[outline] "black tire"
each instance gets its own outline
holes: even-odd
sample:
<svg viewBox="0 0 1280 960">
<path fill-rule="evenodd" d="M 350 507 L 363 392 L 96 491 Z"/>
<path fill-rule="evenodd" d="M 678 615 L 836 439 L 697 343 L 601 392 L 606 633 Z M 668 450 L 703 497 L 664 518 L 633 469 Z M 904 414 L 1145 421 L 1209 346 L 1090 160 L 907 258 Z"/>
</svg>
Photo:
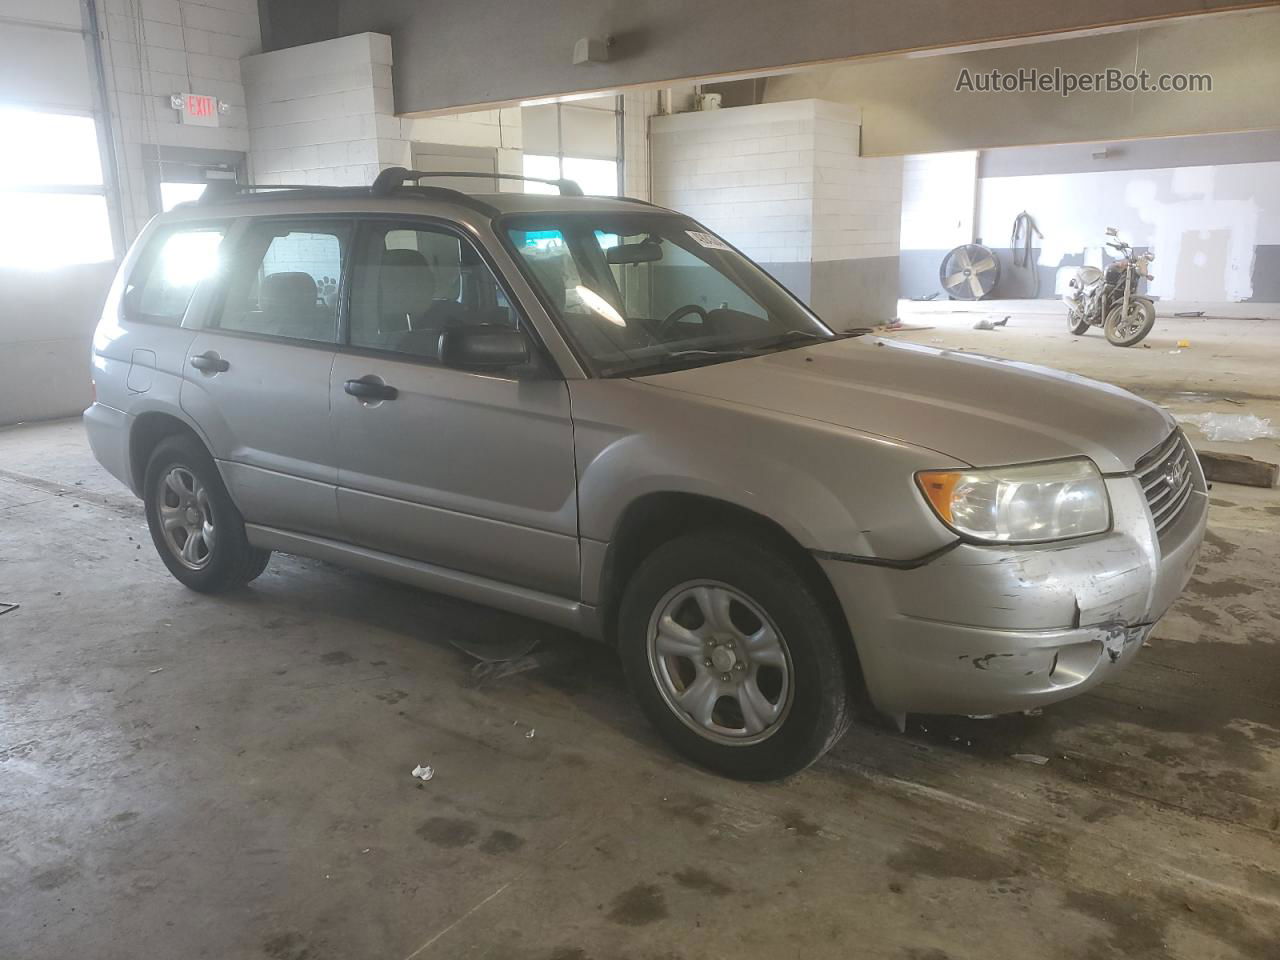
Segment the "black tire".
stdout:
<svg viewBox="0 0 1280 960">
<path fill-rule="evenodd" d="M 642 562 L 625 589 L 619 612 L 618 639 L 620 655 L 631 690 L 650 721 L 677 750 L 690 759 L 723 775 L 742 780 L 773 780 L 798 772 L 822 756 L 847 730 L 852 717 L 848 666 L 843 651 L 842 632 L 836 629 L 809 581 L 786 558 L 750 539 L 731 533 L 707 533 L 685 536 L 660 546 Z M 780 633 L 787 656 L 791 688 L 788 706 L 761 741 L 730 744 L 710 738 L 690 715 L 669 702 L 658 675 L 663 671 L 650 661 L 650 626 L 666 599 L 686 585 L 701 581 L 727 586 L 758 606 Z"/>
<path fill-rule="evenodd" d="M 1109 311 L 1104 324 L 1104 332 L 1107 339 L 1112 345 L 1123 347 L 1133 346 L 1142 341 L 1152 330 L 1156 317 L 1153 303 L 1147 299 L 1135 297 L 1129 301 L 1129 322 L 1121 326 L 1122 304 L 1118 304 Z"/>
<path fill-rule="evenodd" d="M 1078 320 L 1074 319 L 1077 315 L 1076 311 L 1069 306 L 1066 321 L 1069 333 L 1076 336 L 1084 335 L 1089 329 L 1090 325 L 1087 319 L 1085 319 L 1081 313 Z"/>
<path fill-rule="evenodd" d="M 217 593 L 243 586 L 258 577 L 265 569 L 270 559 L 270 552 L 252 547 L 246 539 L 243 519 L 230 497 L 211 456 L 199 442 L 185 434 L 166 437 L 158 444 L 148 460 L 143 487 L 145 511 L 152 538 L 158 553 L 173 576 L 187 587 L 200 592 Z M 204 550 L 198 560 L 200 567 L 195 570 L 180 558 L 180 552 L 167 540 L 160 515 L 163 482 L 175 469 L 191 475 L 205 495 L 197 509 L 215 532 L 211 548 Z"/>
</svg>

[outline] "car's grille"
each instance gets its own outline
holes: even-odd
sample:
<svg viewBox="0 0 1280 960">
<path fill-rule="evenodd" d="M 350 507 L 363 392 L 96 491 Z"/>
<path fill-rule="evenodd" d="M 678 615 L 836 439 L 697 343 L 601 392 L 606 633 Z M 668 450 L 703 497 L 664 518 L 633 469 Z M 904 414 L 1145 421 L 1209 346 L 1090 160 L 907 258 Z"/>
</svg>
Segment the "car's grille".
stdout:
<svg viewBox="0 0 1280 960">
<path fill-rule="evenodd" d="M 1192 459 L 1194 455 L 1181 430 L 1176 430 L 1161 445 L 1141 458 L 1137 465 L 1136 474 L 1142 486 L 1157 532 L 1162 531 L 1175 520 L 1193 493 L 1195 470 Z"/>
</svg>

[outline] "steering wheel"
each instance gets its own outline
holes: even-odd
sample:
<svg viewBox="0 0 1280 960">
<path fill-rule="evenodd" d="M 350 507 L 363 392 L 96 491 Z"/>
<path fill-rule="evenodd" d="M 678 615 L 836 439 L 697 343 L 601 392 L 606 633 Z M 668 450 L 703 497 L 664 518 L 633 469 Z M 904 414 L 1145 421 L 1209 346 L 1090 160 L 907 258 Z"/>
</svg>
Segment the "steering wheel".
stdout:
<svg viewBox="0 0 1280 960">
<path fill-rule="evenodd" d="M 677 308 L 665 317 L 657 326 L 656 333 L 660 336 L 665 336 L 671 326 L 687 314 L 697 313 L 703 322 L 708 321 L 708 312 L 699 305 L 690 303 Z"/>
</svg>

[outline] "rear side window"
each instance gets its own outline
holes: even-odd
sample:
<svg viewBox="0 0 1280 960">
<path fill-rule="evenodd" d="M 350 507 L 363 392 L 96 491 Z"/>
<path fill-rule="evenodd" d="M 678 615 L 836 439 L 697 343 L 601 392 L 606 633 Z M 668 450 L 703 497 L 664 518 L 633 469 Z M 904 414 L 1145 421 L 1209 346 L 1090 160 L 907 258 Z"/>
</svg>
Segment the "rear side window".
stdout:
<svg viewBox="0 0 1280 960">
<path fill-rule="evenodd" d="M 225 233 L 223 225 L 207 226 L 169 228 L 154 238 L 130 277 L 123 296 L 123 307 L 126 318 L 135 321 L 177 326 L 181 323 L 197 284 L 215 271 L 220 247 Z"/>
<path fill-rule="evenodd" d="M 336 342 L 340 279 L 351 233 L 351 225 L 343 221 L 272 221 L 253 223 L 243 237 L 229 270 L 223 311 L 214 326 L 220 329 L 288 339 L 331 343 Z"/>
</svg>

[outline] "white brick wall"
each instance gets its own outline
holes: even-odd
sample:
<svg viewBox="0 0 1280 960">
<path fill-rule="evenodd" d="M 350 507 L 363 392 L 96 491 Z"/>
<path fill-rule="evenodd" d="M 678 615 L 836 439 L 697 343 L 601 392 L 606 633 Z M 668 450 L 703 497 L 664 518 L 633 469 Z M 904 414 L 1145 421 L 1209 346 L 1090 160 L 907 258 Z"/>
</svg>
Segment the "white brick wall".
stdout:
<svg viewBox="0 0 1280 960">
<path fill-rule="evenodd" d="M 367 33 L 246 57 L 241 63 L 246 91 L 251 149 L 251 180 L 260 183 L 298 183 L 322 185 L 368 185 L 381 167 L 401 162 L 399 157 L 384 158 L 384 151 L 393 152 L 391 144 L 380 142 L 379 117 L 398 122 L 391 114 L 391 48 L 389 36 Z"/>
<path fill-rule="evenodd" d="M 871 161 L 858 157 L 860 113 L 854 108 L 810 99 L 661 117 L 651 120 L 651 157 L 654 200 L 695 216 L 756 259 L 771 262 L 796 262 L 896 255 L 896 213 L 901 184 L 887 188 L 893 162 Z M 895 222 L 891 228 L 874 217 L 891 211 Z"/>
<path fill-rule="evenodd" d="M 112 116 L 121 184 L 121 203 L 127 241 L 132 239 L 153 213 L 143 158 L 143 148 L 164 147 L 195 148 L 245 152 L 249 149 L 249 132 L 239 59 L 261 48 L 257 0 L 106 0 L 99 5 L 107 83 L 107 99 Z M 216 128 L 183 125 L 168 102 L 172 93 L 210 94 L 229 106 Z"/>
<path fill-rule="evenodd" d="M 819 100 L 814 139 L 814 225 L 812 235 L 812 259 L 816 261 L 865 259 L 897 256 L 899 248 L 900 214 L 902 191 L 902 166 L 900 157 L 864 158 L 860 156 L 860 127 L 855 117 Z"/>
<path fill-rule="evenodd" d="M 852 106 L 817 100 L 796 100 L 655 118 L 651 122 L 651 165 L 654 202 L 686 212 L 726 237 L 751 257 L 763 263 L 823 315 L 838 325 L 882 319 L 890 314 L 896 286 L 902 181 L 901 159 L 860 157 L 860 111 Z"/>
<path fill-rule="evenodd" d="M 411 143 L 419 142 L 496 148 L 500 172 L 521 173 L 521 117 L 518 109 L 489 110 L 460 115 L 402 119 L 394 114 L 391 38 L 381 34 L 365 33 L 248 57 L 241 63 L 247 95 L 253 181 L 261 183 L 299 183 L 325 185 L 366 185 L 385 167 L 411 165 Z M 503 189 L 519 189 L 518 185 L 503 185 Z"/>
</svg>

